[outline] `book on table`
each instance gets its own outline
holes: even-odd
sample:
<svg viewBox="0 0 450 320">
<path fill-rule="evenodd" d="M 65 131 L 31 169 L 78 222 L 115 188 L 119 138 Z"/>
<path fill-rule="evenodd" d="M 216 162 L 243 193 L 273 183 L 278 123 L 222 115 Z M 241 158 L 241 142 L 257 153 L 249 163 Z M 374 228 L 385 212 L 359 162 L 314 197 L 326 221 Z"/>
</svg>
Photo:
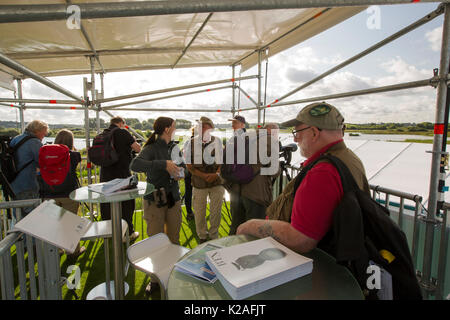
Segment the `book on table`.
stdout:
<svg viewBox="0 0 450 320">
<path fill-rule="evenodd" d="M 48 200 L 43 202 L 22 219 L 16 223 L 13 230 L 18 230 L 39 239 L 49 243 L 70 253 L 74 252 L 81 238 L 86 232 L 92 223 L 90 220 L 80 217 L 76 214 L 56 205 L 53 200 Z"/>
<path fill-rule="evenodd" d="M 313 264 L 313 260 L 296 253 L 270 237 L 260 239 L 228 247 L 206 252 L 206 261 L 221 283 L 230 296 L 234 299 L 244 299 L 277 286 L 306 275 L 312 272 Z"/>
<path fill-rule="evenodd" d="M 106 195 L 116 194 L 129 191 L 131 189 L 136 189 L 138 182 L 137 176 L 133 175 L 126 178 L 117 178 L 110 181 L 96 184 L 88 185 L 88 189 L 92 191 Z"/>
<path fill-rule="evenodd" d="M 209 251 L 216 250 L 223 247 L 216 245 L 208 243 L 196 253 L 192 254 L 180 261 L 175 264 L 175 269 L 180 272 L 181 272 L 198 279 L 202 281 L 206 281 L 210 283 L 214 283 L 217 279 L 215 274 L 206 262 L 205 257 L 205 253 Z"/>
</svg>

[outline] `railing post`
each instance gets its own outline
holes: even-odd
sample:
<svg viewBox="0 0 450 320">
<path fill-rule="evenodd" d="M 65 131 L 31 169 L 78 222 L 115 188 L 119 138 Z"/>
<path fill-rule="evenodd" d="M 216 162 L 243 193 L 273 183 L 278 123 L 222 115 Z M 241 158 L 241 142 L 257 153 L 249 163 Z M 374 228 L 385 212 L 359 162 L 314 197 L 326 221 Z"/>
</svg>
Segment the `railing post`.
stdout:
<svg viewBox="0 0 450 320">
<path fill-rule="evenodd" d="M 436 217 L 440 209 L 440 205 L 444 202 L 444 192 L 439 183 L 445 175 L 441 171 L 443 153 L 442 153 L 444 125 L 446 122 L 445 116 L 447 92 L 447 77 L 449 68 L 450 50 L 450 4 L 446 2 L 445 9 L 442 38 L 441 55 L 439 74 L 439 82 L 437 88 L 437 96 L 434 138 L 433 145 L 429 191 L 427 216 L 425 220 L 426 228 L 424 248 L 423 269 L 421 283 L 426 298 L 436 290 L 432 282 L 431 275 L 431 269 L 433 257 L 433 250 L 434 230 L 437 222 Z"/>
</svg>

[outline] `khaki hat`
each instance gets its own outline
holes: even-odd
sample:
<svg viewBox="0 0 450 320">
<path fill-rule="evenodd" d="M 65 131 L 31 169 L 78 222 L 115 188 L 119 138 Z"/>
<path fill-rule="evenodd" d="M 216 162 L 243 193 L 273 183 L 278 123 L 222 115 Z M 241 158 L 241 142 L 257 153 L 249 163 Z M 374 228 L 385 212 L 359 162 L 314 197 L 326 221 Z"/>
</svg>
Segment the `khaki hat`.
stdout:
<svg viewBox="0 0 450 320">
<path fill-rule="evenodd" d="M 307 125 L 314 126 L 320 129 L 331 130 L 338 130 L 343 128 L 344 123 L 344 119 L 340 112 L 339 112 L 337 108 L 325 102 L 321 102 L 317 103 L 314 103 L 306 106 L 297 114 L 296 118 L 282 123 L 281 125 L 287 127 L 293 127 L 302 123 Z"/>
<path fill-rule="evenodd" d="M 214 128 L 214 124 L 211 119 L 207 118 L 209 117 L 202 116 L 199 120 L 197 120 L 198 122 L 203 123 L 209 124 L 212 128 Z"/>
</svg>

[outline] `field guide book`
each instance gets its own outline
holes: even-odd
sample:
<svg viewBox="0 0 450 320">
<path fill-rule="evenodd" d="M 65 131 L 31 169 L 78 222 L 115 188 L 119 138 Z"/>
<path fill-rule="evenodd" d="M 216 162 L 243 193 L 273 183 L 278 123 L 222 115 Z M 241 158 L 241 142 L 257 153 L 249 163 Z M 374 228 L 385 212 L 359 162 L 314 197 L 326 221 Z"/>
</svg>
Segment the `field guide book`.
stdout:
<svg viewBox="0 0 450 320">
<path fill-rule="evenodd" d="M 270 237 L 244 243 L 233 246 L 206 252 L 206 261 L 230 296 L 235 300 L 244 299 L 277 286 L 306 275 L 312 272 L 313 264 L 313 260 L 303 256 L 291 250 Z"/>
<path fill-rule="evenodd" d="M 205 253 L 209 251 L 216 250 L 223 247 L 217 245 L 211 244 L 207 244 L 197 252 L 192 254 L 180 261 L 175 264 L 175 269 L 180 272 L 184 273 L 197 279 L 202 281 L 206 281 L 210 283 L 214 283 L 217 279 L 215 274 L 206 262 L 205 257 Z"/>
<path fill-rule="evenodd" d="M 49 243 L 70 253 L 74 252 L 81 238 L 86 232 L 92 223 L 90 220 L 81 217 L 56 205 L 53 200 L 47 200 L 42 203 L 27 215 L 15 224 L 14 229 L 18 230 L 22 232 Z"/>
</svg>

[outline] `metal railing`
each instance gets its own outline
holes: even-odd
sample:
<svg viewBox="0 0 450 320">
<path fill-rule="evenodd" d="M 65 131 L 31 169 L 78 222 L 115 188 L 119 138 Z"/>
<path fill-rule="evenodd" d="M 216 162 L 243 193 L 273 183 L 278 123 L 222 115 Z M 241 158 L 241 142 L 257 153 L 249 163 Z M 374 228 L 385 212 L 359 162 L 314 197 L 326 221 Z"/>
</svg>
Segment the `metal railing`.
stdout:
<svg viewBox="0 0 450 320">
<path fill-rule="evenodd" d="M 419 279 L 421 278 L 421 272 L 418 268 L 419 262 L 419 248 L 420 226 L 426 222 L 427 217 L 425 208 L 422 203 L 424 197 L 375 185 L 369 185 L 374 200 L 383 205 L 391 212 L 391 217 L 405 233 L 408 237 L 413 262 Z M 437 276 L 433 280 L 433 286 L 420 282 L 423 289 L 435 296 L 436 299 L 440 300 L 444 299 L 445 282 L 447 265 L 447 257 L 450 228 L 447 225 L 447 213 L 450 208 L 450 203 L 444 203 L 442 210 L 442 216 L 437 218 L 438 223 L 440 227 L 440 234 L 438 259 L 436 263 L 437 267 Z M 284 173 L 277 178 L 274 185 L 274 200 L 279 194 L 290 178 L 294 179 L 300 171 L 299 167 L 286 165 Z M 286 173 L 290 176 L 288 180 Z"/>
<path fill-rule="evenodd" d="M 444 203 L 442 217 L 438 218 L 440 221 L 441 228 L 440 233 L 440 241 L 438 259 L 437 265 L 438 267 L 437 273 L 436 290 L 436 299 L 440 300 L 444 299 L 444 289 L 446 275 L 447 263 L 447 257 L 449 237 L 450 229 L 447 225 L 447 214 L 450 207 L 450 203 Z"/>
<path fill-rule="evenodd" d="M 1 299 L 5 300 L 20 299 L 24 300 L 29 299 L 61 299 L 61 284 L 63 279 L 60 274 L 59 265 L 59 256 L 57 248 L 19 232 L 10 232 L 14 219 L 8 216 L 8 209 L 14 209 L 20 220 L 21 208 L 39 204 L 41 200 L 19 200 L 0 203 L 0 277 Z M 411 252 L 414 264 L 417 270 L 419 246 L 419 228 L 422 220 L 427 218 L 422 203 L 423 197 L 379 186 L 370 185 L 373 199 L 382 204 L 392 213 L 391 218 L 403 229 L 412 229 L 410 240 Z M 432 288 L 423 288 L 435 294 L 436 299 L 443 299 L 447 263 L 448 240 L 447 213 L 450 208 L 450 203 L 443 203 L 442 215 L 439 219 L 441 228 L 437 266 L 437 276 L 434 280 Z M 275 181 L 274 197 L 276 197 L 288 181 L 286 174 L 292 179 L 299 173 L 299 168 L 287 165 L 282 175 Z M 86 163 L 82 163 L 79 169 L 81 174 L 86 168 Z M 87 178 L 81 179 L 83 185 L 87 182 Z M 92 180 L 99 181 L 96 173 Z M 392 197 L 397 197 L 399 201 L 393 201 Z M 35 266 L 37 257 L 37 271 Z M 12 263 L 15 256 L 16 262 Z M 421 273 L 417 271 L 419 278 Z"/>
</svg>

